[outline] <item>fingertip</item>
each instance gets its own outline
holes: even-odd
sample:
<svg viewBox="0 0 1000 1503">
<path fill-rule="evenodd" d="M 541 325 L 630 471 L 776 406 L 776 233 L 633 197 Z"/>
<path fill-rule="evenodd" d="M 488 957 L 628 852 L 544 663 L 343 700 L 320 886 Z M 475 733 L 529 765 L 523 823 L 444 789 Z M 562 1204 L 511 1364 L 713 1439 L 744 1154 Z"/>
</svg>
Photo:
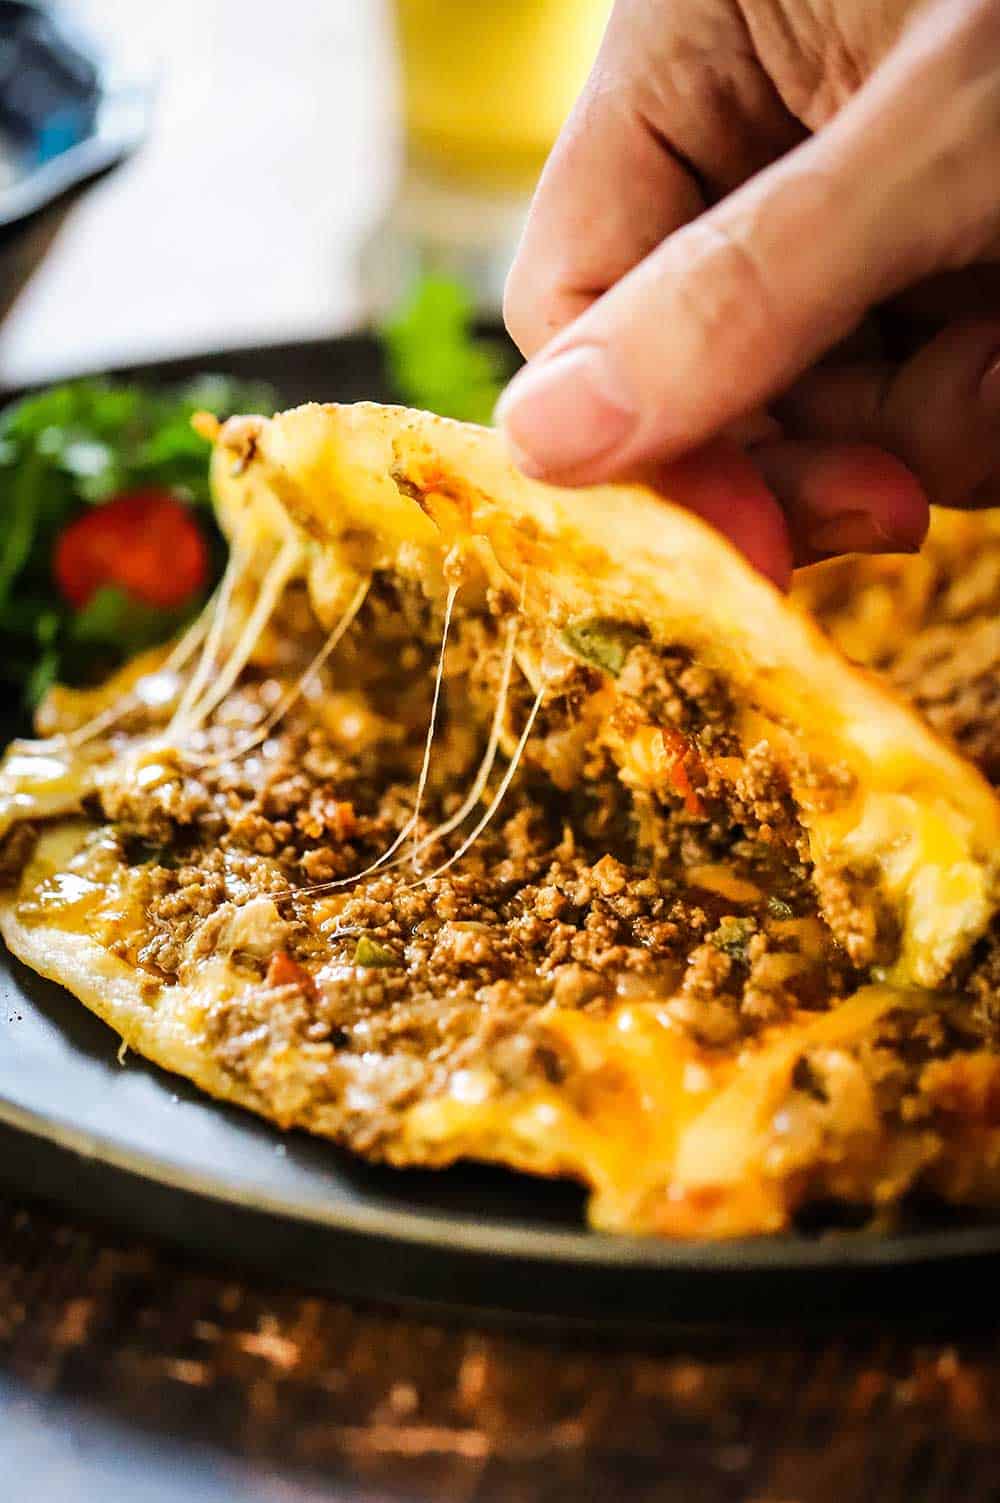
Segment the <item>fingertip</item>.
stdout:
<svg viewBox="0 0 1000 1503">
<path fill-rule="evenodd" d="M 930 519 L 928 498 L 919 480 L 899 459 L 874 445 L 786 441 L 754 449 L 754 459 L 786 512 L 798 562 L 810 562 L 834 554 L 853 552 L 912 552 L 921 547 Z"/>
<path fill-rule="evenodd" d="M 544 469 L 537 464 L 532 455 L 521 447 L 511 435 L 504 424 L 498 407 L 495 419 L 510 461 L 521 474 L 530 479 L 537 480 L 547 479 Z"/>
<path fill-rule="evenodd" d="M 614 468 L 613 458 L 638 423 L 637 407 L 606 349 L 592 344 L 582 344 L 556 350 L 529 363 L 518 372 L 500 397 L 494 414 L 515 460 L 526 473 L 558 483 L 585 483 L 603 478 L 602 460 Z"/>
<path fill-rule="evenodd" d="M 687 508 L 727 537 L 758 571 L 784 592 L 790 587 L 794 562 L 791 536 L 783 509 L 749 456 L 735 444 L 720 439 L 656 471 L 654 485 L 667 499 Z"/>
<path fill-rule="evenodd" d="M 818 460 L 812 490 L 817 510 L 835 513 L 849 498 L 858 509 L 868 513 L 888 544 L 908 549 L 918 549 L 926 535 L 930 518 L 929 498 L 916 475 L 898 458 L 875 445 L 843 445 Z"/>
</svg>

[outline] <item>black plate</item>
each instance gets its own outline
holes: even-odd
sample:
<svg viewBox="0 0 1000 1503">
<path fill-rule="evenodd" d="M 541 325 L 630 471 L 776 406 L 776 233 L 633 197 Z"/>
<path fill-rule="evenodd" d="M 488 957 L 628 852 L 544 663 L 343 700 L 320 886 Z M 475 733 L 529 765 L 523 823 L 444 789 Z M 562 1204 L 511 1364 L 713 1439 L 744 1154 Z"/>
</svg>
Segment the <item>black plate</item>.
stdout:
<svg viewBox="0 0 1000 1503">
<path fill-rule="evenodd" d="M 132 1055 L 117 1063 L 118 1038 L 63 990 L 35 976 L 4 953 L 0 958 L 0 1182 L 91 1215 L 106 1216 L 201 1252 L 271 1268 L 286 1276 L 347 1293 L 494 1311 L 613 1321 L 687 1318 L 702 1321 L 851 1310 L 940 1306 L 944 1287 L 954 1305 L 956 1281 L 941 1282 L 944 1262 L 962 1264 L 961 1292 L 972 1299 L 996 1275 L 1000 1223 L 939 1218 L 890 1237 L 842 1232 L 711 1245 L 607 1237 L 585 1229 L 582 1193 L 572 1187 L 472 1165 L 436 1174 L 371 1168 L 304 1134 L 283 1135 L 246 1113 L 211 1102 L 187 1084 Z M 210 369 L 272 381 L 289 404 L 309 398 L 349 400 L 385 394 L 384 376 L 376 343 L 357 335 L 333 342 L 214 354 L 127 372 L 140 379 L 173 380 Z"/>
</svg>

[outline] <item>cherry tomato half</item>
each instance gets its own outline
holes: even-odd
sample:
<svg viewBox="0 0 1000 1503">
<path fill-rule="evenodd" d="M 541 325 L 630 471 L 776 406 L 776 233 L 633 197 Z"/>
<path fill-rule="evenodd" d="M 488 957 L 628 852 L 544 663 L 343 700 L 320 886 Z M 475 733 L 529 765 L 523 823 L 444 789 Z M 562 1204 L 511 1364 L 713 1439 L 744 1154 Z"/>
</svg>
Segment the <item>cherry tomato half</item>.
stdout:
<svg viewBox="0 0 1000 1503">
<path fill-rule="evenodd" d="M 68 526 L 57 541 L 53 568 L 59 589 L 66 600 L 79 610 L 101 587 L 118 586 L 134 599 L 154 607 L 167 609 L 181 606 L 205 586 L 209 573 L 209 555 L 206 540 L 188 507 L 165 491 L 147 490 L 121 495 L 84 513 Z"/>
</svg>

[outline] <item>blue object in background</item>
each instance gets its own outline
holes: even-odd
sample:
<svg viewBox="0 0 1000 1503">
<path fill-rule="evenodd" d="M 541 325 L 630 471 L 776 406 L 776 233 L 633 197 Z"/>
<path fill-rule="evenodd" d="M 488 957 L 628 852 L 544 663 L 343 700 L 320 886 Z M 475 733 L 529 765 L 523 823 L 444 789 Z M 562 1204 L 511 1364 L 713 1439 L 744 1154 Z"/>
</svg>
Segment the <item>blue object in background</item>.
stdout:
<svg viewBox="0 0 1000 1503">
<path fill-rule="evenodd" d="M 80 34 L 70 32 L 50 9 L 21 0 L 0 0 L 0 129 L 15 152 L 23 154 L 27 162 L 44 162 L 78 144 L 94 130 L 100 102 L 101 87 L 100 68 L 95 54 Z"/>
<path fill-rule="evenodd" d="M 6 180 L 0 188 L 0 231 L 30 217 L 72 189 L 109 168 L 135 148 L 147 133 L 151 90 L 142 82 L 113 82 L 106 57 L 90 37 L 59 6 L 22 0 L 0 0 L 0 145 Z"/>
<path fill-rule="evenodd" d="M 33 157 L 35 165 L 42 165 L 85 140 L 92 126 L 84 110 L 68 105 L 53 110 L 43 121 L 34 143 Z"/>
</svg>

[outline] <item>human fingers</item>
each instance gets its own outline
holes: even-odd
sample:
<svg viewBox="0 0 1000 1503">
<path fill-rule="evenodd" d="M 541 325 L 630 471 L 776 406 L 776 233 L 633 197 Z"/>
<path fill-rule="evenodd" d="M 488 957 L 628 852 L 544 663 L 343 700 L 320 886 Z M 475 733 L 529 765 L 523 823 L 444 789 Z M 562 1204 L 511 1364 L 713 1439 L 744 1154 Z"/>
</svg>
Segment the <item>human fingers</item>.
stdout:
<svg viewBox="0 0 1000 1503">
<path fill-rule="evenodd" d="M 693 512 L 728 537 L 761 573 L 783 590 L 789 586 L 793 564 L 793 546 L 784 512 L 749 455 L 731 439 L 718 439 L 669 464 L 645 470 L 640 477 L 660 491 L 665 497 Z"/>
<path fill-rule="evenodd" d="M 711 196 L 730 190 L 801 138 L 801 128 L 791 119 L 753 54 L 738 7 L 683 0 L 665 8 L 661 0 L 618 0 L 593 70 L 542 174 L 506 287 L 504 311 L 507 328 L 526 356 L 533 354 L 656 247 L 669 234 L 705 208 L 702 185 Z"/>
<path fill-rule="evenodd" d="M 800 380 L 778 405 L 785 432 L 814 439 L 875 444 L 897 456 L 918 478 L 932 501 L 949 506 L 983 504 L 984 496 L 992 495 L 994 504 L 1000 501 L 1000 317 L 952 323 L 902 364 L 875 361 L 816 368 Z"/>
<path fill-rule="evenodd" d="M 849 442 L 796 441 L 787 439 L 758 446 L 751 457 L 772 494 L 778 499 L 784 510 L 797 566 L 845 552 L 913 552 L 919 547 L 927 531 L 930 505 L 918 479 L 894 456 L 872 445 Z"/>
<path fill-rule="evenodd" d="M 568 483 L 606 479 L 641 462 L 672 459 L 780 390 L 856 324 L 870 307 L 936 269 L 974 258 L 994 239 L 1000 215 L 995 183 L 1000 168 L 1000 2 L 972 0 L 960 7 L 940 5 L 906 39 L 829 127 L 668 240 L 560 335 L 514 381 L 497 409 L 515 453 L 529 472 Z"/>
</svg>

